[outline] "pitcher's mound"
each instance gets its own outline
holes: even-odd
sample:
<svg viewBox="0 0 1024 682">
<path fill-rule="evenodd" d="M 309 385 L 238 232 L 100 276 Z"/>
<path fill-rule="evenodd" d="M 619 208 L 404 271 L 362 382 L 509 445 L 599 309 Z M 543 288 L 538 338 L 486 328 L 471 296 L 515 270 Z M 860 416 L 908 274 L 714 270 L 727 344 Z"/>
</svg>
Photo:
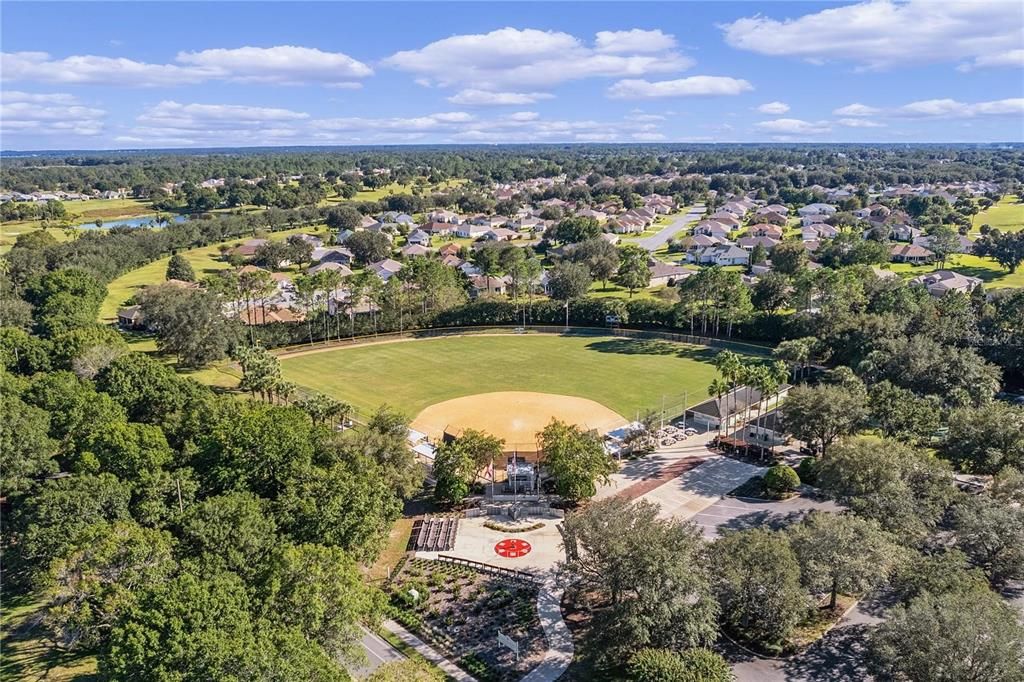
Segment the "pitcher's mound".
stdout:
<svg viewBox="0 0 1024 682">
<path fill-rule="evenodd" d="M 505 440 L 506 450 L 535 451 L 537 442 L 536 435 L 555 418 L 568 423 L 577 425 L 585 430 L 596 430 L 601 434 L 627 424 L 627 420 L 608 408 L 592 400 L 577 397 L 533 392 L 494 392 L 462 397 L 437 403 L 424 409 L 412 422 L 412 428 L 426 434 L 434 441 L 440 441 L 445 431 L 454 435 L 467 428 L 482 430 Z"/>
</svg>

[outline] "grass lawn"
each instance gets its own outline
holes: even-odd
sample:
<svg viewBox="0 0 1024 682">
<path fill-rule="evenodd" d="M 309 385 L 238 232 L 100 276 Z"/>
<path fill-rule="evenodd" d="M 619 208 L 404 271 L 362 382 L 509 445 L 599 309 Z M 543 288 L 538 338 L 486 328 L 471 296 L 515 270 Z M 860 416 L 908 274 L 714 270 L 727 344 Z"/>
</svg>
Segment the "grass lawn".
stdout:
<svg viewBox="0 0 1024 682">
<path fill-rule="evenodd" d="M 1024 203 L 1018 203 L 1016 195 L 1006 195 L 998 203 L 972 217 L 973 232 L 977 233 L 982 225 L 987 224 L 1002 231 L 1019 231 L 1024 229 Z"/>
<path fill-rule="evenodd" d="M 992 289 L 1014 287 L 1024 287 L 1024 268 L 1018 268 L 1017 272 L 1011 274 L 992 259 L 966 254 L 952 256 L 946 263 L 945 269 L 952 270 L 968 276 L 978 277 L 986 283 L 986 287 Z M 900 263 L 893 263 L 888 266 L 892 271 L 908 277 L 913 277 L 939 269 L 937 264 L 915 265 Z"/>
<path fill-rule="evenodd" d="M 0 663 L 0 680 L 32 680 L 42 682 L 94 682 L 98 679 L 96 657 L 87 654 L 66 652 L 56 648 L 44 635 L 42 627 L 33 620 L 42 604 L 29 595 L 15 595 L 3 594 L 4 607 L 0 619 L 0 648 L 3 653 Z"/>
<path fill-rule="evenodd" d="M 99 218 L 105 220 L 135 217 L 154 213 L 154 210 L 148 200 L 127 199 L 100 199 L 81 202 L 66 202 L 65 207 L 68 213 L 78 217 L 77 222 L 84 222 Z"/>
<path fill-rule="evenodd" d="M 17 222 L 11 222 L 0 225 L 0 255 L 9 252 L 19 235 L 34 232 L 40 229 L 40 221 L 19 221 Z M 64 230 L 57 228 L 46 228 L 46 230 L 56 241 L 61 242 L 69 240 L 69 236 Z"/>
<path fill-rule="evenodd" d="M 629 291 L 625 288 L 617 285 L 609 281 L 606 288 L 599 282 L 594 282 L 591 286 L 588 292 L 588 297 L 603 298 L 621 298 L 625 300 L 630 300 Z M 663 300 L 658 294 L 668 288 L 664 286 L 648 288 L 635 291 L 633 295 L 632 299 L 645 300 Z"/>
<path fill-rule="evenodd" d="M 663 394 L 678 402 L 686 390 L 689 405 L 706 399 L 708 386 L 717 373 L 711 362 L 718 350 L 657 340 L 636 340 L 597 336 L 512 335 L 506 336 L 471 336 L 363 345 L 283 358 L 281 364 L 285 379 L 353 404 L 364 415 L 386 402 L 413 416 L 431 404 L 458 397 L 496 391 L 528 391 L 577 396 L 594 400 L 627 417 L 635 416 L 638 410 L 661 408 Z"/>
<path fill-rule="evenodd" d="M 111 321 L 116 317 L 117 309 L 141 287 L 164 281 L 166 270 L 170 257 L 166 257 L 124 274 L 109 283 L 107 296 L 101 308 L 100 317 L 102 321 Z M 229 268 L 230 264 L 220 259 L 219 243 L 184 251 L 182 254 L 192 265 L 198 278 Z M 292 234 L 305 233 L 317 234 L 326 238 L 326 228 L 316 228 L 305 227 L 273 233 L 268 237 L 276 241 L 285 239 Z M 241 238 L 222 243 L 229 244 L 239 243 L 245 240 Z"/>
</svg>

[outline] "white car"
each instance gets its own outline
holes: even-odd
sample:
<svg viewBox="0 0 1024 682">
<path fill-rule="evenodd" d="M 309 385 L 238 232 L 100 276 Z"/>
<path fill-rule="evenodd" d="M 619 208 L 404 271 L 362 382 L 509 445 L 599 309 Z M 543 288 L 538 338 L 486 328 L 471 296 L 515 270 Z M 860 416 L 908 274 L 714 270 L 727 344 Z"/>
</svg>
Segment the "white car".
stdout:
<svg viewBox="0 0 1024 682">
<path fill-rule="evenodd" d="M 697 429 L 691 428 L 687 428 L 684 432 L 686 436 L 691 436 L 696 435 L 699 433 Z"/>
</svg>

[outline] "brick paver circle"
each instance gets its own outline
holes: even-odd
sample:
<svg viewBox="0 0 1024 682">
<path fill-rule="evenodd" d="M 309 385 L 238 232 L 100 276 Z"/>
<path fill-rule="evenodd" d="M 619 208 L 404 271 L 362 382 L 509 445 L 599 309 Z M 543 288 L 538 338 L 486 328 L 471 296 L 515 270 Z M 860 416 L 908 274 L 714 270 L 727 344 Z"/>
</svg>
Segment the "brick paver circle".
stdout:
<svg viewBox="0 0 1024 682">
<path fill-rule="evenodd" d="M 516 558 L 523 557 L 531 551 L 532 547 L 527 541 L 519 539 L 504 539 L 496 543 L 494 550 L 497 554 L 505 558 Z"/>
</svg>

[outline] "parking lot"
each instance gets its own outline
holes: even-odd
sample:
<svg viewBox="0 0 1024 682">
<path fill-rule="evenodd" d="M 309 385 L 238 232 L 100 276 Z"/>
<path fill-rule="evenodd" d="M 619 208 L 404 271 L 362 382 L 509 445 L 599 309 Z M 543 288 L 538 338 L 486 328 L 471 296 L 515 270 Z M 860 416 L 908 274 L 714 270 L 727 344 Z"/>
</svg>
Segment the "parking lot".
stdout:
<svg viewBox="0 0 1024 682">
<path fill-rule="evenodd" d="M 780 527 L 814 509 L 837 511 L 841 510 L 834 502 L 816 500 L 804 497 L 797 497 L 786 500 L 776 501 L 747 498 L 736 498 L 726 497 L 702 510 L 690 519 L 702 529 L 705 538 L 712 539 L 727 531 L 756 527 Z"/>
</svg>

